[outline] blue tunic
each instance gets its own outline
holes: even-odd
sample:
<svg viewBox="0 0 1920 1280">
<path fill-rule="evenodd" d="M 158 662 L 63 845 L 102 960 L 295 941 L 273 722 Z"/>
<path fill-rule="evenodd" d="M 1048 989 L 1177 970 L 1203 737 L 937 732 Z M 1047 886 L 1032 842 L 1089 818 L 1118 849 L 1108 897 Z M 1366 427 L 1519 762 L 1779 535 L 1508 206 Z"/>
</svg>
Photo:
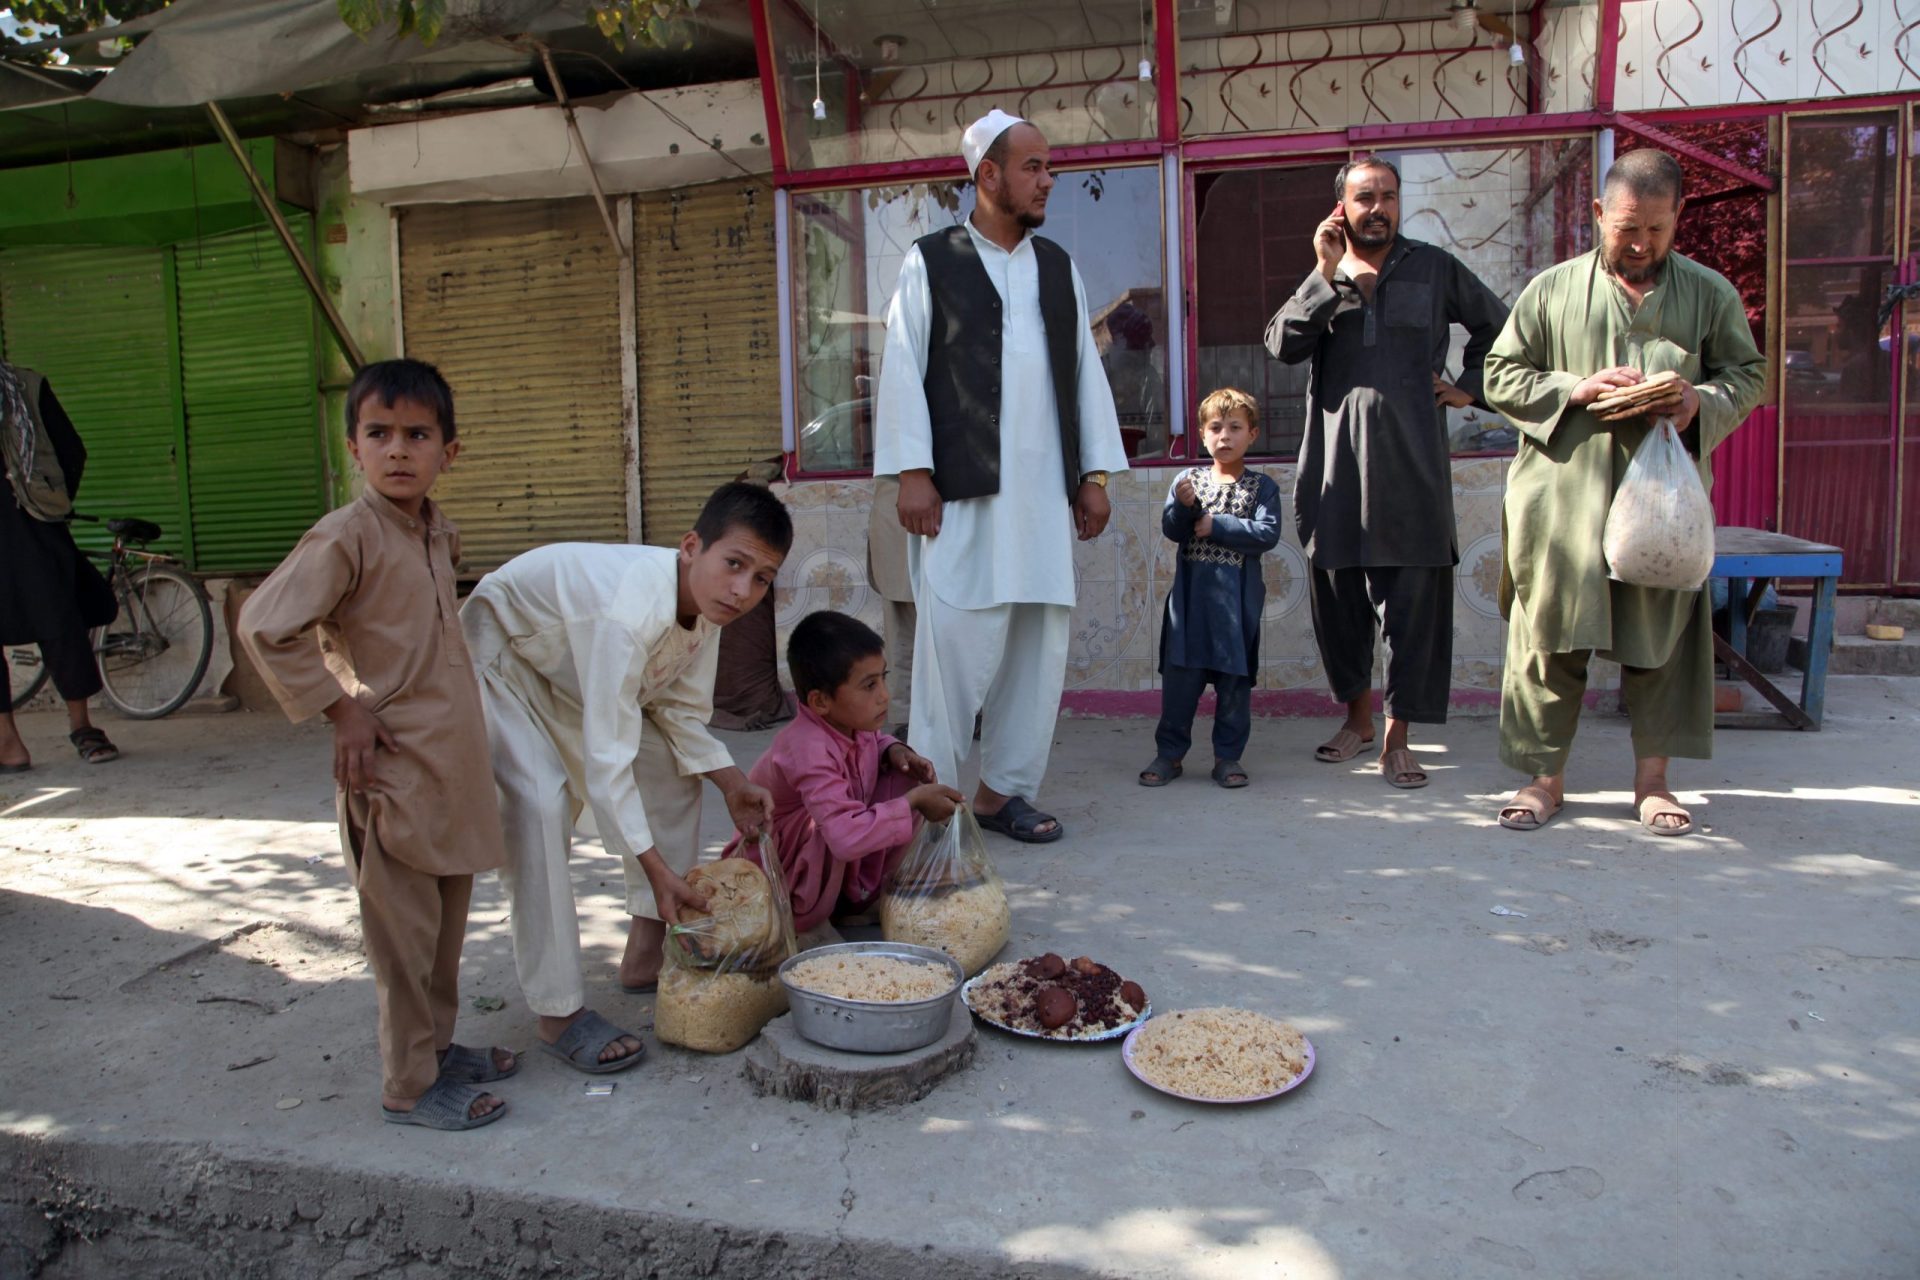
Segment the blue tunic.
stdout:
<svg viewBox="0 0 1920 1280">
<path fill-rule="evenodd" d="M 1163 535 L 1181 546 L 1174 582 L 1167 599 L 1161 643 L 1160 670 L 1172 665 L 1250 677 L 1256 674 L 1265 589 L 1258 557 L 1279 543 L 1281 494 L 1273 478 L 1249 469 L 1235 482 L 1222 483 L 1207 466 L 1184 471 L 1170 485 L 1162 520 Z M 1174 495 L 1181 476 L 1191 477 L 1198 501 L 1193 507 L 1182 506 Z M 1197 538 L 1193 530 L 1202 513 L 1214 515 L 1210 537 Z"/>
</svg>

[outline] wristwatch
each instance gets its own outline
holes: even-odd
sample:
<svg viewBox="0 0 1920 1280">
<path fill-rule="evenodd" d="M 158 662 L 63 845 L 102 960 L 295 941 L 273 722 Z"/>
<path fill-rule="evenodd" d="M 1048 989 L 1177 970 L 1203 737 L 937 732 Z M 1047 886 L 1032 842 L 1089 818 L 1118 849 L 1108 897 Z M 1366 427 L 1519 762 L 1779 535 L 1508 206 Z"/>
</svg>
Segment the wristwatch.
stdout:
<svg viewBox="0 0 1920 1280">
<path fill-rule="evenodd" d="M 1096 470 L 1083 474 L 1082 483 L 1091 482 L 1096 484 L 1104 489 L 1108 486 L 1109 473 L 1104 470 Z"/>
</svg>

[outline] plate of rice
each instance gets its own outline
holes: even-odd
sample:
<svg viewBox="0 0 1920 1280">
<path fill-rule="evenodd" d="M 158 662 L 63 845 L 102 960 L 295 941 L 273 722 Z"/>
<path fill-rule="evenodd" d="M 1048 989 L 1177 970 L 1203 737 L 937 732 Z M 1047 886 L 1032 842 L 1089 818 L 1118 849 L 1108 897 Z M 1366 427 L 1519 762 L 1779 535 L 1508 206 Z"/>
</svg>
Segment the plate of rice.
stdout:
<svg viewBox="0 0 1920 1280">
<path fill-rule="evenodd" d="M 1182 1099 L 1211 1104 L 1242 1104 L 1267 1100 L 1296 1088 L 1310 1076 L 1315 1064 L 1315 1048 L 1298 1030 L 1287 1024 L 1251 1011 L 1221 1007 L 1177 1011 L 1157 1017 L 1129 1033 L 1122 1047 L 1122 1058 L 1128 1070 L 1147 1086 Z"/>
</svg>

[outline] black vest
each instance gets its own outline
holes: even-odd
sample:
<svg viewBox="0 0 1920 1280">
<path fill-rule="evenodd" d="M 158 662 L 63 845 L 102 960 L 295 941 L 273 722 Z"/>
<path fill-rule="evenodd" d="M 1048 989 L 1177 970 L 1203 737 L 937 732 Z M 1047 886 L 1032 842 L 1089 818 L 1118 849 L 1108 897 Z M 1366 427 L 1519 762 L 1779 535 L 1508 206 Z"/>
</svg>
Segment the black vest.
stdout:
<svg viewBox="0 0 1920 1280">
<path fill-rule="evenodd" d="M 916 242 L 926 265 L 931 297 L 928 363 L 924 386 L 931 422 L 934 484 L 943 501 L 976 498 L 999 493 L 1000 421 L 1002 402 L 1002 304 L 965 224 L 923 237 Z M 1078 314 L 1069 255 L 1055 242 L 1035 236 L 1031 244 L 1037 259 L 1041 313 L 1044 322 L 1064 464 L 1064 490 L 1070 503 L 1079 489 L 1078 353 Z"/>
</svg>

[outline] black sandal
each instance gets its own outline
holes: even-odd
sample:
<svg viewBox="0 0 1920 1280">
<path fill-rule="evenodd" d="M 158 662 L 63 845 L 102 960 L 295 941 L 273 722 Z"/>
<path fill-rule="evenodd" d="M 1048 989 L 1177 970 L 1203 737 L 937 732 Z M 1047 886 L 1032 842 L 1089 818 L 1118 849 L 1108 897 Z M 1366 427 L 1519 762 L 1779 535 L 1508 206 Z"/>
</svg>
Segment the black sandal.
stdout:
<svg viewBox="0 0 1920 1280">
<path fill-rule="evenodd" d="M 1021 796 L 1011 796 L 996 814 L 976 814 L 978 825 L 1022 842 L 1039 844 L 1050 843 L 1064 836 L 1064 827 L 1051 815 L 1040 812 Z M 1049 820 L 1055 823 L 1052 831 L 1042 832 L 1037 829 Z"/>
<path fill-rule="evenodd" d="M 1249 782 L 1249 776 L 1238 760 L 1217 760 L 1211 772 L 1211 778 L 1221 787 L 1227 789 L 1236 789 L 1246 787 Z"/>
<path fill-rule="evenodd" d="M 1152 762 L 1141 771 L 1138 777 L 1140 785 L 1148 787 L 1158 787 L 1167 785 L 1181 776 L 1184 770 L 1181 762 L 1157 755 Z"/>
<path fill-rule="evenodd" d="M 102 764 L 119 759 L 120 752 L 110 741 L 104 731 L 93 725 L 83 729 L 73 731 L 68 736 L 80 757 L 87 764 Z"/>
</svg>

